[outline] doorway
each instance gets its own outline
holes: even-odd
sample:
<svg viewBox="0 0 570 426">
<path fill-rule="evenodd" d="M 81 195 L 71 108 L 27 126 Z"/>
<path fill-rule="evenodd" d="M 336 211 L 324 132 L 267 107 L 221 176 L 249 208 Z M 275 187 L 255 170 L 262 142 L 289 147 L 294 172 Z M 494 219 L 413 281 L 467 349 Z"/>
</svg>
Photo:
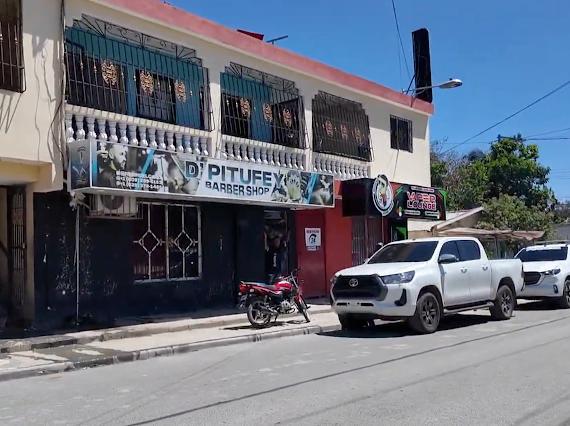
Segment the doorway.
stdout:
<svg viewBox="0 0 570 426">
<path fill-rule="evenodd" d="M 4 271 L 0 276 L 0 302 L 8 308 L 11 317 L 21 317 L 23 313 L 27 275 L 26 225 L 26 186 L 8 186 L 0 189 L 0 270 Z"/>
</svg>

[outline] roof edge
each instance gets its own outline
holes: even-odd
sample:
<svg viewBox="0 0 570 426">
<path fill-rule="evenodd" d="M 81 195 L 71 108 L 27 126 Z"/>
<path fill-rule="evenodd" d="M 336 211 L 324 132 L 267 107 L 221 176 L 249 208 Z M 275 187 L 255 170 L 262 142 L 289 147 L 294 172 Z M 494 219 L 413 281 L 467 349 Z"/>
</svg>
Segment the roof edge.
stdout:
<svg viewBox="0 0 570 426">
<path fill-rule="evenodd" d="M 399 92 L 382 85 L 296 53 L 267 43 L 233 30 L 229 28 L 158 0 L 90 0 L 96 3 L 118 10 L 135 15 L 146 20 L 158 22 L 166 26 L 191 33 L 199 37 L 236 49 L 264 60 L 272 62 L 353 90 L 359 91 L 369 96 L 380 98 L 384 100 L 426 115 L 432 115 L 435 107 L 430 103 Z"/>
</svg>

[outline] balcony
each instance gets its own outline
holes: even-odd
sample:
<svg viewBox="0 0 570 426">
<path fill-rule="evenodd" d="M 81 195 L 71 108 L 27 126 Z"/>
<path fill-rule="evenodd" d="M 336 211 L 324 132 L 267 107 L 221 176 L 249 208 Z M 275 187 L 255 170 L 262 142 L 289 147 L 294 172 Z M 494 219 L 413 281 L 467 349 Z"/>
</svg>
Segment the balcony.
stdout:
<svg viewBox="0 0 570 426">
<path fill-rule="evenodd" d="M 288 167 L 301 170 L 306 169 L 306 140 L 303 101 L 294 82 L 253 69 L 232 63 L 221 75 L 221 131 L 222 135 L 221 156 L 229 159 Z"/>
<path fill-rule="evenodd" d="M 195 51 L 93 18 L 85 17 L 65 31 L 65 60 L 67 69 L 66 96 L 67 104 L 91 110 L 117 114 L 116 125 L 129 121 L 128 117 L 137 117 L 144 127 L 161 128 L 158 122 L 171 125 L 170 131 L 180 133 L 177 128 L 185 128 L 208 132 L 212 130 L 208 72 L 201 64 L 201 60 L 195 56 Z M 106 115 L 101 113 L 94 113 L 93 117 L 98 120 Z M 104 133 L 114 134 L 112 128 L 106 128 Z M 79 111 L 76 107 L 73 112 Z"/>
<path fill-rule="evenodd" d="M 367 162 L 371 161 L 372 155 L 370 140 L 369 121 L 364 109 L 361 104 L 323 92 L 319 92 L 312 101 L 313 137 L 313 150 L 320 153 L 344 157 Z"/>
</svg>

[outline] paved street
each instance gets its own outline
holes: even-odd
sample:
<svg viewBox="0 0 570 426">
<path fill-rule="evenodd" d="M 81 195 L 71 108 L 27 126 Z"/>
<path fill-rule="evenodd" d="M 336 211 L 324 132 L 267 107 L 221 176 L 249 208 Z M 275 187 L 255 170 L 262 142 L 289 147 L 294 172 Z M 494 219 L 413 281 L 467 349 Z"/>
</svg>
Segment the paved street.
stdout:
<svg viewBox="0 0 570 426">
<path fill-rule="evenodd" d="M 552 310 L 540 304 L 532 303 L 524 306 L 510 322 L 491 322 L 487 313 L 465 314 L 446 320 L 442 330 L 433 335 L 423 336 L 410 335 L 401 324 L 381 324 L 373 330 L 349 335 L 335 333 L 284 338 L 265 342 L 208 349 L 188 354 L 42 377 L 0 383 L 0 424 L 109 424 L 116 425 L 139 424 L 415 424 L 561 424 L 570 419 L 570 368 L 567 363 L 570 350 L 570 311 Z"/>
</svg>

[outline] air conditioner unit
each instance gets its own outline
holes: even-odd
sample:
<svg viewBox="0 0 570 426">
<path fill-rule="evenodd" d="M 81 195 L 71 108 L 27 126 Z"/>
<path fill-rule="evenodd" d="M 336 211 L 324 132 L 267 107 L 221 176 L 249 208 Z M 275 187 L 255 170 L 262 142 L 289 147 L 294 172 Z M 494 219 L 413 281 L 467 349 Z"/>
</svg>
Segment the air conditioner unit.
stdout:
<svg viewBox="0 0 570 426">
<path fill-rule="evenodd" d="M 138 213 L 137 199 L 134 197 L 109 195 L 97 194 L 92 195 L 90 215 L 92 217 L 107 218 L 121 219 L 136 218 Z"/>
</svg>

